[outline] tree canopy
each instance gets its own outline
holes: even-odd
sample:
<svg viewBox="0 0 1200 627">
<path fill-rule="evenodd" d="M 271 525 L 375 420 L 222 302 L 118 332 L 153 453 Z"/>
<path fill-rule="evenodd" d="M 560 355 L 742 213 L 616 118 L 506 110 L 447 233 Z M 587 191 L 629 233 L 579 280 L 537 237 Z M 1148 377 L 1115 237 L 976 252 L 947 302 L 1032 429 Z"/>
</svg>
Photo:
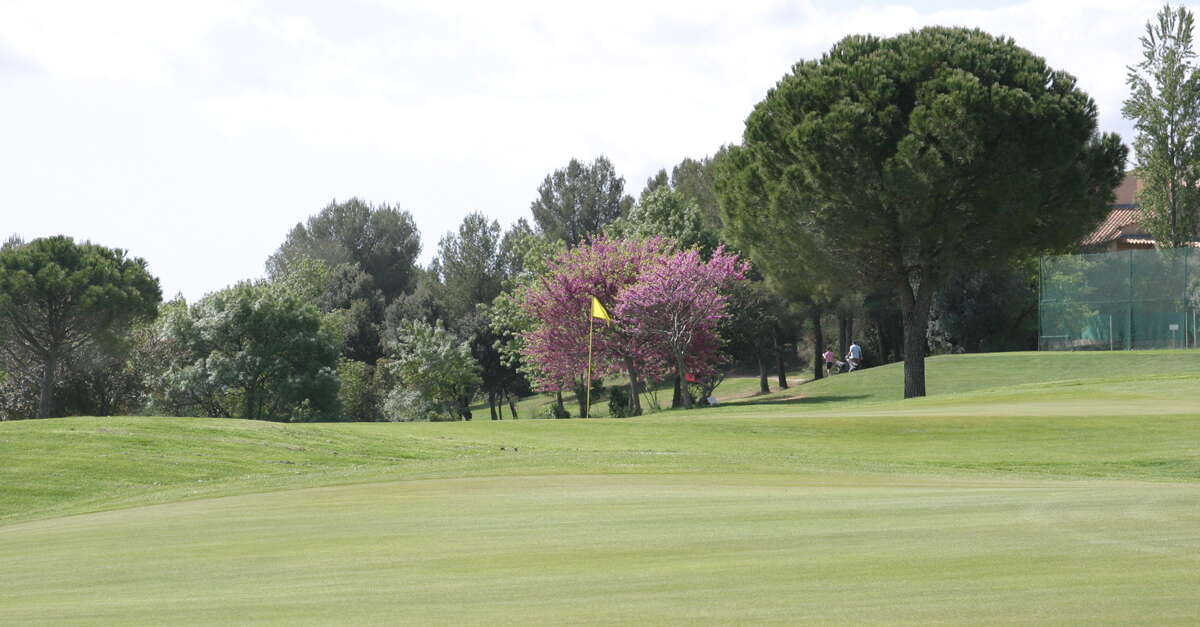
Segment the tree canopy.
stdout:
<svg viewBox="0 0 1200 627">
<path fill-rule="evenodd" d="M 9 368 L 24 371 L 27 377 L 39 379 L 38 417 L 49 417 L 52 411 L 52 390 L 60 370 L 67 361 L 84 350 L 113 340 L 135 322 L 153 318 L 161 301 L 159 281 L 149 273 L 143 258 L 127 258 L 125 251 L 89 243 L 76 244 L 70 237 L 54 236 L 0 249 L 0 346 Z"/>
<path fill-rule="evenodd" d="M 660 186 L 643 195 L 627 214 L 616 219 L 606 227 L 606 233 L 613 238 L 642 238 L 659 237 L 673 239 L 682 248 L 699 248 L 706 257 L 720 244 L 716 232 L 706 227 L 704 219 L 696 203 L 687 199 L 680 192 L 665 186 Z"/>
<path fill-rule="evenodd" d="M 284 275 L 305 259 L 318 259 L 333 267 L 353 261 L 369 275 L 389 303 L 401 294 L 411 291 L 415 282 L 416 259 L 421 249 L 419 232 L 410 213 L 387 205 L 373 206 L 357 198 L 340 203 L 334 201 L 303 223 L 296 224 L 280 247 L 267 261 L 267 269 L 272 279 Z"/>
<path fill-rule="evenodd" d="M 178 349 L 164 378 L 166 408 L 174 414 L 291 421 L 333 417 L 338 411 L 337 342 L 321 325 L 321 318 L 316 308 L 289 291 L 271 284 L 243 282 L 208 296 L 187 309 L 174 311 L 163 321 L 164 331 Z"/>
<path fill-rule="evenodd" d="M 1171 8 L 1168 4 L 1158 14 L 1156 20 L 1147 23 L 1145 35 L 1140 39 L 1143 50 L 1143 61 L 1128 68 L 1128 82 L 1131 92 L 1123 107 L 1123 115 L 1134 122 L 1137 133 L 1134 144 L 1138 176 L 1144 187 L 1136 194 L 1142 213 L 1141 222 L 1161 247 L 1181 247 L 1200 236 L 1200 87 L 1200 73 L 1196 72 L 1193 38 L 1194 18 L 1186 7 Z"/>
<path fill-rule="evenodd" d="M 612 163 L 602 155 L 589 165 L 572 158 L 565 168 L 559 169 L 547 176 L 538 188 L 538 197 L 530 206 L 537 227 L 551 239 L 563 240 L 570 246 L 575 246 L 597 233 L 606 225 L 624 213 L 634 201 L 624 193 L 624 178 L 617 175 Z"/>
<path fill-rule="evenodd" d="M 419 320 L 409 320 L 391 331 L 385 343 L 392 360 L 388 363 L 390 368 L 401 384 L 388 396 L 387 413 L 395 420 L 429 419 L 438 417 L 470 419 L 469 402 L 472 388 L 479 383 L 479 367 L 473 358 L 468 343 L 459 340 L 440 325 L 432 325 Z"/>
<path fill-rule="evenodd" d="M 466 216 L 456 232 L 448 233 L 440 240 L 438 250 L 438 267 L 444 288 L 444 296 L 449 314 L 456 320 L 473 312 L 477 304 L 490 303 L 501 290 L 505 270 L 500 251 L 501 236 L 499 224 L 495 220 L 489 221 L 482 213 L 472 213 Z"/>
<path fill-rule="evenodd" d="M 815 245 L 850 270 L 841 280 L 866 285 L 884 285 L 897 291 L 904 319 L 905 397 L 924 396 L 925 333 L 933 291 L 955 269 L 986 267 L 1018 256 L 1073 243 L 1106 214 L 1108 202 L 1123 173 L 1125 150 L 1116 134 L 1097 135 L 1096 106 L 1068 74 L 1048 68 L 1044 60 L 1008 40 L 970 29 L 931 27 L 889 38 L 851 35 L 818 60 L 798 62 L 751 112 L 734 164 L 765 205 L 753 210 L 774 213 L 777 222 L 793 222 L 809 235 L 801 245 Z M 780 242 L 775 250 L 803 254 L 798 246 Z"/>
</svg>

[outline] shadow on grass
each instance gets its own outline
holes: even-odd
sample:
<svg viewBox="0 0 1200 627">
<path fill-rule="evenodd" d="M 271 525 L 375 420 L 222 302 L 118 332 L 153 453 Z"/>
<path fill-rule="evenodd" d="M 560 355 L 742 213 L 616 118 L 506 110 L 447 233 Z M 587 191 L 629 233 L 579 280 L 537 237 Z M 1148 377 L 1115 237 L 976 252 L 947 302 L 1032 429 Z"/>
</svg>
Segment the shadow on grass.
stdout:
<svg viewBox="0 0 1200 627">
<path fill-rule="evenodd" d="M 870 398 L 870 395 L 861 394 L 859 395 L 828 395 L 785 398 L 761 399 L 749 398 L 727 403 L 727 407 L 734 405 L 740 406 L 767 405 L 812 405 L 828 403 L 849 401 Z"/>
</svg>

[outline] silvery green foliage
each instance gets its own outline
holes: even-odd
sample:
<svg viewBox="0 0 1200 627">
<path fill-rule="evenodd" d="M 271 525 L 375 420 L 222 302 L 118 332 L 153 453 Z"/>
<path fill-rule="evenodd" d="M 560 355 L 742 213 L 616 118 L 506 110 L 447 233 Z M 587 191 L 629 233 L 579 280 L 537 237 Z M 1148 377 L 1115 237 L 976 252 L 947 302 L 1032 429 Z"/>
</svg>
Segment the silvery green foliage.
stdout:
<svg viewBox="0 0 1200 627">
<path fill-rule="evenodd" d="M 469 414 L 469 402 L 474 389 L 480 384 L 479 367 L 472 355 L 468 343 L 460 341 L 439 324 L 435 326 L 419 320 L 407 320 L 388 330 L 385 343 L 389 357 L 388 367 L 399 382 L 397 388 L 412 391 L 419 400 L 405 401 L 392 390 L 384 411 L 389 417 L 415 411 L 422 418 L 467 418 Z"/>
<path fill-rule="evenodd" d="M 390 422 L 405 422 L 423 420 L 435 420 L 439 415 L 439 407 L 425 399 L 417 389 L 408 387 L 398 386 L 388 393 L 383 408 L 384 418 Z"/>
<path fill-rule="evenodd" d="M 632 207 L 627 215 L 620 217 L 606 227 L 606 234 L 614 239 L 662 237 L 674 240 L 681 249 L 697 248 L 707 257 L 720 244 L 716 233 L 706 227 L 702 214 L 696 202 L 685 198 L 683 194 L 665 186 L 659 186 L 643 195 L 639 202 Z"/>
<path fill-rule="evenodd" d="M 270 284 L 244 282 L 208 296 L 188 308 L 170 312 L 163 324 L 163 332 L 175 347 L 175 354 L 161 382 L 161 404 L 169 413 L 274 420 L 308 420 L 333 417 L 338 412 L 337 341 L 323 328 L 318 310 L 289 291 Z"/>
</svg>

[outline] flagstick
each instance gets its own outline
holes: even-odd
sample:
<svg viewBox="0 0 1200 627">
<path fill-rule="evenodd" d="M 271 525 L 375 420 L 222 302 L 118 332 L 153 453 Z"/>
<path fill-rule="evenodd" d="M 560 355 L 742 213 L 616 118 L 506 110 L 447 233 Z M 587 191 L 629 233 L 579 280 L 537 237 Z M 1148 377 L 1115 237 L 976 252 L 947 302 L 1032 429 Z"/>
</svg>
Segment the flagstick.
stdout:
<svg viewBox="0 0 1200 627">
<path fill-rule="evenodd" d="M 587 389 L 586 396 L 586 404 L 583 418 L 590 418 L 590 399 L 591 383 L 592 361 L 592 342 L 593 332 L 594 316 L 589 315 L 589 355 L 587 374 L 587 378 L 584 383 Z"/>
</svg>

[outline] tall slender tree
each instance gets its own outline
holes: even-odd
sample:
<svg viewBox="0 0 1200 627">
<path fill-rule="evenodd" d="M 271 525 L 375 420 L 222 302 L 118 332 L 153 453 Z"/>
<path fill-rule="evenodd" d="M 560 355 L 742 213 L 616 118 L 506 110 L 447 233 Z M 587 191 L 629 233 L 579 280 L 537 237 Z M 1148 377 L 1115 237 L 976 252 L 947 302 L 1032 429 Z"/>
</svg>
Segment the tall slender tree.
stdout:
<svg viewBox="0 0 1200 627">
<path fill-rule="evenodd" d="M 1197 238 L 1200 219 L 1200 75 L 1197 71 L 1193 46 L 1193 14 L 1184 5 L 1174 9 L 1168 4 L 1162 8 L 1155 19 L 1146 24 L 1146 33 L 1140 39 L 1143 50 L 1143 61 L 1128 68 L 1128 82 L 1131 92 L 1122 110 L 1125 117 L 1134 121 L 1137 134 L 1133 144 L 1137 165 L 1137 173 L 1143 185 L 1137 196 L 1142 212 L 1142 223 L 1161 247 L 1180 247 Z"/>
</svg>

